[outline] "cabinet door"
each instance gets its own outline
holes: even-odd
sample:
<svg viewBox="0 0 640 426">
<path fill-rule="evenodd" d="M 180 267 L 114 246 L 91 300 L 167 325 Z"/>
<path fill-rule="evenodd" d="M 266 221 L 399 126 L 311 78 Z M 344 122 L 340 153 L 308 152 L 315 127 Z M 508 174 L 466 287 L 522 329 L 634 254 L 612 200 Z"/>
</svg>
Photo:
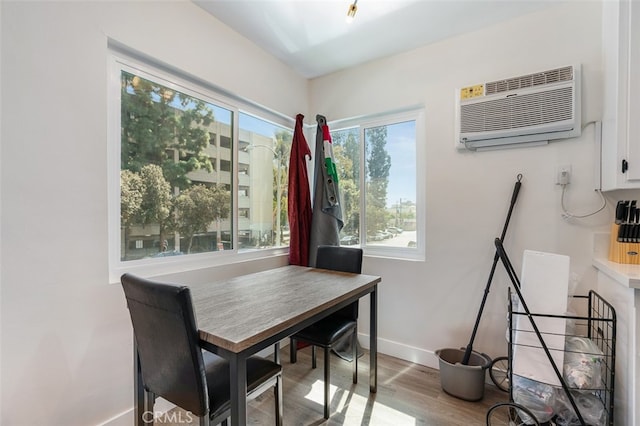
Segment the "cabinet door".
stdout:
<svg viewBox="0 0 640 426">
<path fill-rule="evenodd" d="M 640 188 L 640 41 L 640 2 L 613 0 L 602 2 L 603 10 L 603 48 L 604 86 L 601 159 L 601 182 L 603 190 Z"/>
<path fill-rule="evenodd" d="M 636 2 L 629 2 L 629 48 L 628 52 L 629 62 L 628 76 L 629 80 L 628 85 L 628 108 L 627 121 L 628 125 L 627 142 L 628 160 L 630 164 L 627 179 L 630 180 L 640 180 L 640 3 Z"/>
</svg>

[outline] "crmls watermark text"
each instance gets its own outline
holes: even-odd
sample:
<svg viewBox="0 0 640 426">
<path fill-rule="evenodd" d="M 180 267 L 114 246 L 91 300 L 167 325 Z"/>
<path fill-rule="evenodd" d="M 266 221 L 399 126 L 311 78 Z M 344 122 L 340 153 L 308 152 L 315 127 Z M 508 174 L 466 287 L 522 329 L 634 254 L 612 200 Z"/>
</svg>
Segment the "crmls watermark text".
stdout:
<svg viewBox="0 0 640 426">
<path fill-rule="evenodd" d="M 168 412 L 154 411 L 145 411 L 142 416 L 142 419 L 145 424 L 165 424 L 190 424 L 195 417 L 191 412 L 174 411 Z"/>
</svg>

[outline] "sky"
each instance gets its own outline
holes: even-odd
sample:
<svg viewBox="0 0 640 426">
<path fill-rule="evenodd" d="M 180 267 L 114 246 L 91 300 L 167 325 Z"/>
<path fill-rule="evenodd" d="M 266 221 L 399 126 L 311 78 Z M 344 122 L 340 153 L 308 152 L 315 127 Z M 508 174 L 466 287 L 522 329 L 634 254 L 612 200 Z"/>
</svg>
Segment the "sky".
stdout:
<svg viewBox="0 0 640 426">
<path fill-rule="evenodd" d="M 417 173 L 416 166 L 417 162 L 416 153 L 416 133 L 414 121 L 410 121 L 387 126 L 387 142 L 386 149 L 391 158 L 391 165 L 388 188 L 388 193 L 387 206 L 393 206 L 401 199 L 416 202 L 416 177 Z"/>
</svg>

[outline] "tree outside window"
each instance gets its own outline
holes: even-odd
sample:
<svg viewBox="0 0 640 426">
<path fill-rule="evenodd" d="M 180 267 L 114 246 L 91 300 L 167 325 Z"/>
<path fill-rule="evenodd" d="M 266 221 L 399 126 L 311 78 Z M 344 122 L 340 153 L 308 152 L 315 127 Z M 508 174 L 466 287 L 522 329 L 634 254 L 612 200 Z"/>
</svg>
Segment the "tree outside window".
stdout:
<svg viewBox="0 0 640 426">
<path fill-rule="evenodd" d="M 341 244 L 374 247 L 417 248 L 417 191 L 416 120 L 401 121 L 387 120 L 380 121 L 346 129 L 340 129 L 332 132 L 333 147 L 339 174 L 342 208 L 345 224 L 341 232 Z M 359 176 L 362 169 L 363 176 Z"/>
<path fill-rule="evenodd" d="M 171 88 L 165 84 L 122 70 L 121 75 L 121 208 L 120 213 L 122 237 L 121 261 L 152 257 L 219 250 L 221 230 L 218 225 L 220 220 L 229 218 L 231 206 L 230 174 L 216 174 L 214 164 L 222 156 L 230 157 L 230 151 L 225 153 L 211 137 L 225 137 L 224 132 L 230 133 L 231 112 L 196 97 Z M 228 124 L 216 119 L 219 113 Z M 199 244 L 194 246 L 195 236 Z"/>
<path fill-rule="evenodd" d="M 293 133 L 292 129 L 259 116 L 240 109 L 256 110 L 253 106 L 227 101 L 205 88 L 146 66 L 134 66 L 118 59 L 116 65 L 119 75 L 119 121 L 119 154 L 120 166 L 119 217 L 120 233 L 119 262 L 129 262 L 141 259 L 229 250 L 248 251 L 285 247 L 289 244 L 287 201 L 288 164 Z M 371 247 L 394 247 L 415 248 L 418 236 L 416 119 L 399 120 L 382 118 L 332 132 L 335 159 L 338 166 L 342 208 L 345 225 L 341 233 L 341 244 Z M 117 259 L 115 238 L 112 259 Z M 115 207 L 111 218 L 117 223 Z"/>
</svg>

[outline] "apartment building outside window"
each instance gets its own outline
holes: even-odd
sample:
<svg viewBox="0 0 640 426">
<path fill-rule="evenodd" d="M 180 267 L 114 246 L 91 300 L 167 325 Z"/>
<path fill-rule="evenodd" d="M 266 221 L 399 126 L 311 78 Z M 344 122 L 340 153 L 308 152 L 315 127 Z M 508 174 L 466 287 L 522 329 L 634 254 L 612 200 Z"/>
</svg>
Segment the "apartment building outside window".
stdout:
<svg viewBox="0 0 640 426">
<path fill-rule="evenodd" d="M 250 257 L 267 250 L 277 253 L 285 253 L 289 243 L 287 200 L 288 163 L 293 133 L 293 120 L 228 95 L 208 83 L 170 71 L 153 63 L 114 53 L 110 62 L 111 72 L 109 119 L 109 188 L 110 269 L 113 278 L 123 271 L 172 271 L 174 264 L 201 266 L 211 264 L 209 258 L 222 259 L 229 253 L 245 253 Z M 341 200 L 345 226 L 341 233 L 341 245 L 361 245 L 368 254 L 419 259 L 425 257 L 423 170 L 417 169 L 417 159 L 424 155 L 424 147 L 418 142 L 424 138 L 423 111 L 410 111 L 402 114 L 379 115 L 374 119 L 347 120 L 330 124 L 340 178 Z M 156 267 L 169 264 L 164 270 Z"/>
<path fill-rule="evenodd" d="M 120 187 L 111 191 L 110 205 L 114 206 L 110 223 L 119 237 L 112 255 L 120 264 L 158 262 L 158 257 L 175 259 L 206 253 L 249 251 L 288 246 L 286 189 L 288 160 L 293 130 L 285 124 L 277 124 L 257 114 L 242 111 L 243 104 L 234 104 L 208 88 L 137 61 L 114 57 L 113 83 L 111 109 L 113 142 L 118 160 L 119 179 L 112 179 Z"/>
</svg>

